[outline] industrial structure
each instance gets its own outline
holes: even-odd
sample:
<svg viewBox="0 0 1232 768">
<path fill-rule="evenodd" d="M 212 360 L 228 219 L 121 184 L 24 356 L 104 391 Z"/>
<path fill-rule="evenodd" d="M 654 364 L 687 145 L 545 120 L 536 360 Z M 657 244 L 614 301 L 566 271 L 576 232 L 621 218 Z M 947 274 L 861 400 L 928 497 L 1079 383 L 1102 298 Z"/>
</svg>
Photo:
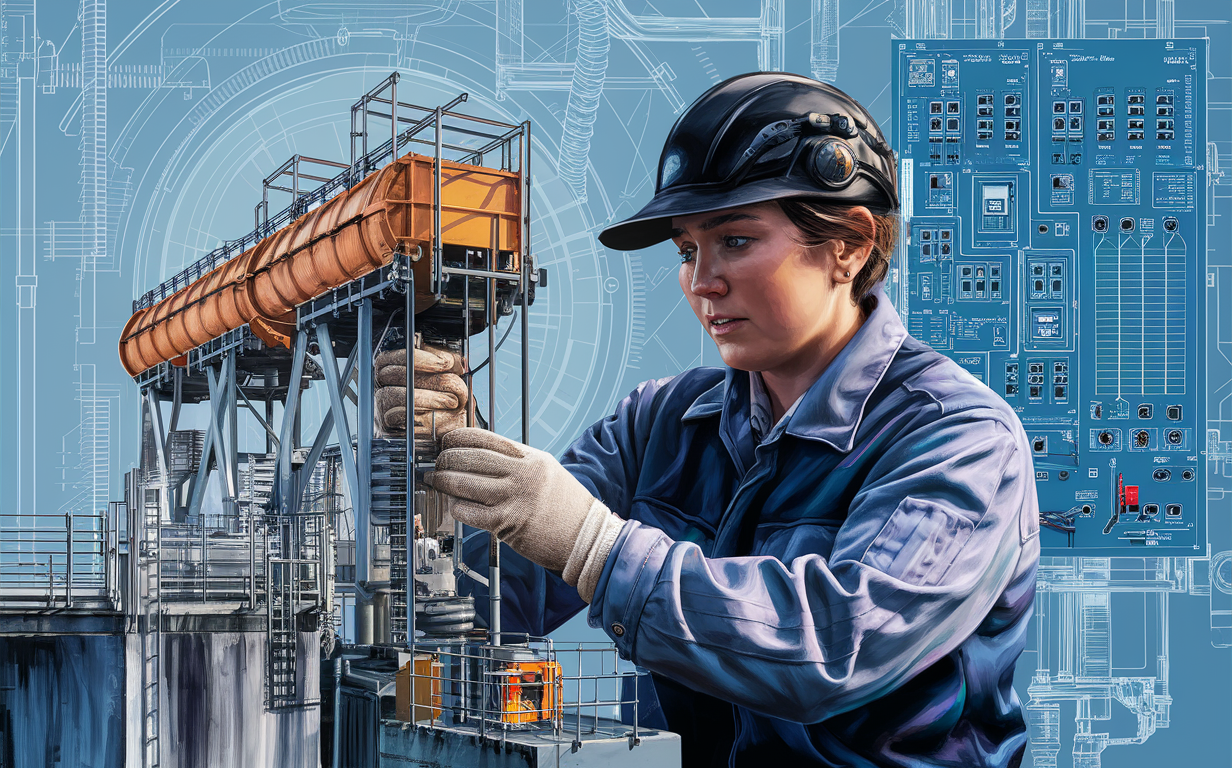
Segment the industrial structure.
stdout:
<svg viewBox="0 0 1232 768">
<path fill-rule="evenodd" d="M 492 539 L 486 566 L 461 560 L 464 527 L 450 517 L 448 500 L 423 484 L 446 430 L 463 424 L 497 429 L 498 369 L 498 321 L 520 326 L 520 437 L 529 441 L 529 307 L 547 279 L 529 252 L 530 125 L 503 123 L 458 112 L 466 93 L 434 109 L 403 102 L 395 72 L 353 105 L 350 163 L 294 155 L 265 179 L 252 233 L 227 243 L 137 299 L 119 340 L 119 358 L 140 389 L 140 458 L 125 478 L 125 495 L 98 518 L 65 520 L 63 531 L 38 530 L 5 545 L 17 567 L 3 571 L 4 601 L 27 601 L 31 610 L 5 618 L 80 643 L 103 637 L 95 656 L 124 670 L 113 696 L 125 715 L 86 749 L 111 755 L 122 741 L 125 765 L 318 765 L 378 767 L 426 758 L 440 765 L 471 765 L 484 749 L 533 766 L 574 753 L 574 763 L 678 765 L 680 741 L 672 733 L 637 731 L 637 671 L 605 643 L 568 646 L 500 630 L 500 545 Z M 327 407 L 314 434 L 303 435 L 305 397 L 313 386 L 324 388 Z M 265 433 L 264 446 L 241 446 L 240 420 L 245 409 Z M 68 646 L 42 650 L 51 669 L 91 654 Z M 181 416 L 190 405 L 208 413 L 205 429 L 182 429 Z M 484 584 L 490 604 L 476 611 L 466 580 Z M 289 193 L 291 205 L 271 217 L 270 193 Z M 479 403 L 470 384 L 481 371 L 487 381 L 487 403 Z M 427 390 L 442 374 L 457 376 L 451 392 Z M 389 126 L 382 144 L 375 141 L 374 123 Z M 419 406 L 446 400 L 450 410 Z M 446 362 L 425 370 L 420 359 Z"/>
</svg>

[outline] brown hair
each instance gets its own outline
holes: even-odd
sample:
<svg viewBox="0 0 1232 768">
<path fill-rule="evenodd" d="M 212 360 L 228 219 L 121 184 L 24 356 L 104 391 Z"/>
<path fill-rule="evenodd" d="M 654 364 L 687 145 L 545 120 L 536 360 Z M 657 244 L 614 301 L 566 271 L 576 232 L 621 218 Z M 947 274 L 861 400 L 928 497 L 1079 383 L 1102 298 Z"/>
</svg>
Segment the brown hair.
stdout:
<svg viewBox="0 0 1232 768">
<path fill-rule="evenodd" d="M 850 216 L 851 206 L 835 206 L 812 198 L 790 198 L 777 201 L 783 212 L 799 231 L 798 244 L 804 247 L 815 247 L 831 240 L 842 240 L 849 246 L 859 248 L 871 243 L 872 247 L 868 260 L 852 281 L 852 301 L 868 316 L 877 305 L 876 297 L 872 293 L 873 287 L 885 278 L 898 236 L 898 216 L 892 215 L 872 214 L 874 226 L 869 228 L 866 218 Z"/>
</svg>

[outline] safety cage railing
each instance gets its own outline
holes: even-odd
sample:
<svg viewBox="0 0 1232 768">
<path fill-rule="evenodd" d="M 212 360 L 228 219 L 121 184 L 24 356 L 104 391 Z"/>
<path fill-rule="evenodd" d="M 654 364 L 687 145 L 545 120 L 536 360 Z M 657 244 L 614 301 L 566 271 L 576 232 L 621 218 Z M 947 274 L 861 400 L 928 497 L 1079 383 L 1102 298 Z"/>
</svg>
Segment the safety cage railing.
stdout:
<svg viewBox="0 0 1232 768">
<path fill-rule="evenodd" d="M 501 739 L 511 731 L 532 731 L 580 746 L 584 737 L 629 738 L 632 746 L 638 743 L 639 689 L 647 673 L 621 657 L 611 643 L 589 642 L 560 643 L 519 633 L 502 633 L 500 645 L 461 642 L 436 645 L 419 644 L 414 654 L 399 670 L 396 682 L 398 719 L 412 724 L 449 727 L 464 726 L 474 729 L 481 738 Z"/>
</svg>

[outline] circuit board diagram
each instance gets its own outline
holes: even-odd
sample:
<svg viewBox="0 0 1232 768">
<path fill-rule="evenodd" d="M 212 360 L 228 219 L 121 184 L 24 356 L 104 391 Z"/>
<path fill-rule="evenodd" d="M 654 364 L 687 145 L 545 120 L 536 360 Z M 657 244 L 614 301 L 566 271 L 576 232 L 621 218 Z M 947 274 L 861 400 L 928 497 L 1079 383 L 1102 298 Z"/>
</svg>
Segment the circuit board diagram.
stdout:
<svg viewBox="0 0 1232 768">
<path fill-rule="evenodd" d="M 1045 554 L 1111 554 L 1133 549 L 1160 555 L 1195 556 L 1206 543 L 1203 441 L 1206 331 L 1206 40 L 910 41 L 895 41 L 894 91 L 903 224 L 894 297 L 910 333 L 953 359 L 1010 403 L 1024 424 L 1033 452 L 1041 517 L 1041 543 Z"/>
</svg>

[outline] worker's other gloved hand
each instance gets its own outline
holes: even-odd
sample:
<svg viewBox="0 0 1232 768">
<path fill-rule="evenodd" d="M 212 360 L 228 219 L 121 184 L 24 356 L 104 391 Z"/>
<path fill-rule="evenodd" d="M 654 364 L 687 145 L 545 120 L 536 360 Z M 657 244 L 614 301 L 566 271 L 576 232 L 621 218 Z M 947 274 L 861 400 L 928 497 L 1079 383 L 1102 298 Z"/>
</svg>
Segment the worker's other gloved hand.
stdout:
<svg viewBox="0 0 1232 768">
<path fill-rule="evenodd" d="M 460 427 L 441 438 L 444 449 L 437 457 L 435 470 L 425 477 L 430 486 L 455 498 L 451 514 L 463 523 L 488 530 L 528 559 L 562 575 L 566 583 L 577 587 L 582 598 L 590 603 L 607 557 L 624 523 L 549 454 L 481 429 Z"/>
<path fill-rule="evenodd" d="M 470 395 L 461 376 L 465 369 L 460 355 L 447 349 L 426 345 L 413 351 L 415 386 L 413 412 L 414 434 L 416 438 L 433 440 L 450 431 L 465 425 L 465 412 Z M 381 435 L 404 436 L 407 428 L 406 387 L 406 348 L 394 348 L 381 353 L 375 358 L 376 380 L 375 400 L 376 420 Z"/>
</svg>

